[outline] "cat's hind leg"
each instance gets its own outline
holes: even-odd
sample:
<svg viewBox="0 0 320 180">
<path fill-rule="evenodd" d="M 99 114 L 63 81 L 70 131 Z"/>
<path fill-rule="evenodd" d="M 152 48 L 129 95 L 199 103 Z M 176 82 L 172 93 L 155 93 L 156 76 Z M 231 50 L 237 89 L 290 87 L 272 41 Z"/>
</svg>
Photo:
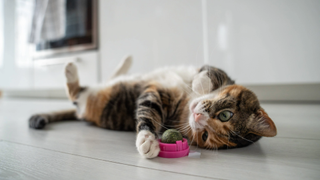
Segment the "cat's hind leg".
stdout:
<svg viewBox="0 0 320 180">
<path fill-rule="evenodd" d="M 54 112 L 44 113 L 40 113 L 32 115 L 29 119 L 29 126 L 30 128 L 39 129 L 43 129 L 48 123 L 65 120 L 74 120 L 78 119 L 77 116 L 76 109 L 72 109 L 70 110 L 66 110 Z M 84 88 L 79 86 L 79 79 L 78 75 L 77 68 L 73 63 L 68 63 L 65 68 L 65 73 L 67 84 L 67 93 L 69 97 L 69 98 L 74 104 L 78 103 L 76 101 L 79 97 L 80 92 L 85 90 L 84 89 Z"/>
<path fill-rule="evenodd" d="M 93 122 L 98 125 L 99 125 L 100 117 L 99 115 L 101 111 L 100 109 L 104 105 L 101 101 L 101 96 L 97 95 L 100 89 L 98 86 L 97 88 L 91 87 L 86 87 L 80 86 L 78 72 L 76 65 L 72 63 L 68 63 L 65 68 L 65 73 L 67 89 L 67 93 L 69 97 L 69 98 L 76 107 L 77 111 L 76 112 L 78 119 L 87 120 L 85 121 Z"/>
<path fill-rule="evenodd" d="M 132 60 L 133 61 L 131 56 L 127 56 L 123 58 L 121 62 L 120 62 L 116 68 L 115 72 L 113 72 L 113 75 L 108 79 L 110 80 L 115 78 L 121 75 L 122 75 L 126 74 L 129 70 L 132 64 Z"/>
<path fill-rule="evenodd" d="M 93 95 L 94 93 L 95 95 L 93 88 L 89 88 L 80 86 L 78 72 L 76 65 L 70 62 L 66 65 L 65 69 L 65 73 L 67 89 L 67 94 L 69 98 L 77 108 L 77 114 L 79 118 L 83 118 L 86 109 L 88 97 Z"/>
<path fill-rule="evenodd" d="M 75 101 L 77 98 L 79 93 L 83 88 L 80 87 L 79 82 L 79 78 L 77 69 L 76 65 L 70 62 L 70 63 L 67 64 L 65 68 L 65 74 L 67 86 L 67 93 L 71 101 Z"/>
</svg>

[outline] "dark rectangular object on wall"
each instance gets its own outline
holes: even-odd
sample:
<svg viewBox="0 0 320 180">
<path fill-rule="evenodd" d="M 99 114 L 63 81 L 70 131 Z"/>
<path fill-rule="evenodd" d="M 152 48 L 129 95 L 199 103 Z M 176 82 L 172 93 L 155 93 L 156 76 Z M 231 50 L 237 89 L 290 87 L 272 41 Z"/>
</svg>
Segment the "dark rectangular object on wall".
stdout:
<svg viewBox="0 0 320 180">
<path fill-rule="evenodd" d="M 36 44 L 36 46 L 34 54 L 34 58 L 39 58 L 56 56 L 56 55 L 74 52 L 87 50 L 94 49 L 98 49 L 97 36 L 98 35 L 97 28 L 97 9 L 97 0 L 66 0 L 66 32 L 65 37 L 57 40 L 51 41 L 46 41 Z"/>
</svg>

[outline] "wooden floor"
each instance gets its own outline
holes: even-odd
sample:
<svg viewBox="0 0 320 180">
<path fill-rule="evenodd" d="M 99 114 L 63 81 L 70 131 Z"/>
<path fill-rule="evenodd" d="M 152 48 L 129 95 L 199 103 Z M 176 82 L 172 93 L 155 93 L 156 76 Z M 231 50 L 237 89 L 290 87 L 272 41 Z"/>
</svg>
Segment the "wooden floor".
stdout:
<svg viewBox="0 0 320 180">
<path fill-rule="evenodd" d="M 264 138 L 253 145 L 245 148 L 228 150 L 214 151 L 202 150 L 192 147 L 193 150 L 201 151 L 200 159 L 188 157 L 173 159 L 157 158 L 149 160 L 141 158 L 135 148 L 135 132 L 120 132 L 101 129 L 86 123 L 73 121 L 50 124 L 43 130 L 28 129 L 27 118 L 35 112 L 43 112 L 73 107 L 67 100 L 44 100 L 2 99 L 0 103 L 0 179 L 69 179 L 163 179 L 239 179 L 320 179 L 320 105 L 310 104 L 262 104 L 277 126 L 279 134 L 273 138 Z"/>
</svg>

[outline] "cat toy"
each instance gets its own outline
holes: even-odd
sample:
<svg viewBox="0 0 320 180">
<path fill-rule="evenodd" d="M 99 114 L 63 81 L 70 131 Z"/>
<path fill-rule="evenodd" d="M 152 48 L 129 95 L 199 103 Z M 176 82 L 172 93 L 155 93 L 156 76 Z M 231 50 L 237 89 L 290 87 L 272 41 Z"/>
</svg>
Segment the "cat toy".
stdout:
<svg viewBox="0 0 320 180">
<path fill-rule="evenodd" d="M 159 141 L 159 143 L 160 151 L 158 156 L 160 157 L 169 158 L 177 158 L 187 156 L 189 155 L 190 150 L 187 139 L 183 138 L 180 132 L 174 129 L 168 129 L 163 133 L 162 137 Z"/>
</svg>

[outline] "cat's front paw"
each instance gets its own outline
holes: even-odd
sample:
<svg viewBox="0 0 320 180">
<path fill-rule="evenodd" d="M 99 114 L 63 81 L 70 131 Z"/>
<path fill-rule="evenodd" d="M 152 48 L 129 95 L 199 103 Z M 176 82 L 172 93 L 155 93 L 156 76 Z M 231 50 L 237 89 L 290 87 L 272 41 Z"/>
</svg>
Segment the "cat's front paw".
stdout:
<svg viewBox="0 0 320 180">
<path fill-rule="evenodd" d="M 39 129 L 43 129 L 48 122 L 47 116 L 46 118 L 45 116 L 36 114 L 36 115 L 31 116 L 29 119 L 29 126 L 30 128 Z"/>
<path fill-rule="evenodd" d="M 160 149 L 158 140 L 156 139 L 154 134 L 149 131 L 143 130 L 138 133 L 136 141 L 136 146 L 140 155 L 146 158 L 153 158 L 159 155 Z"/>
</svg>

